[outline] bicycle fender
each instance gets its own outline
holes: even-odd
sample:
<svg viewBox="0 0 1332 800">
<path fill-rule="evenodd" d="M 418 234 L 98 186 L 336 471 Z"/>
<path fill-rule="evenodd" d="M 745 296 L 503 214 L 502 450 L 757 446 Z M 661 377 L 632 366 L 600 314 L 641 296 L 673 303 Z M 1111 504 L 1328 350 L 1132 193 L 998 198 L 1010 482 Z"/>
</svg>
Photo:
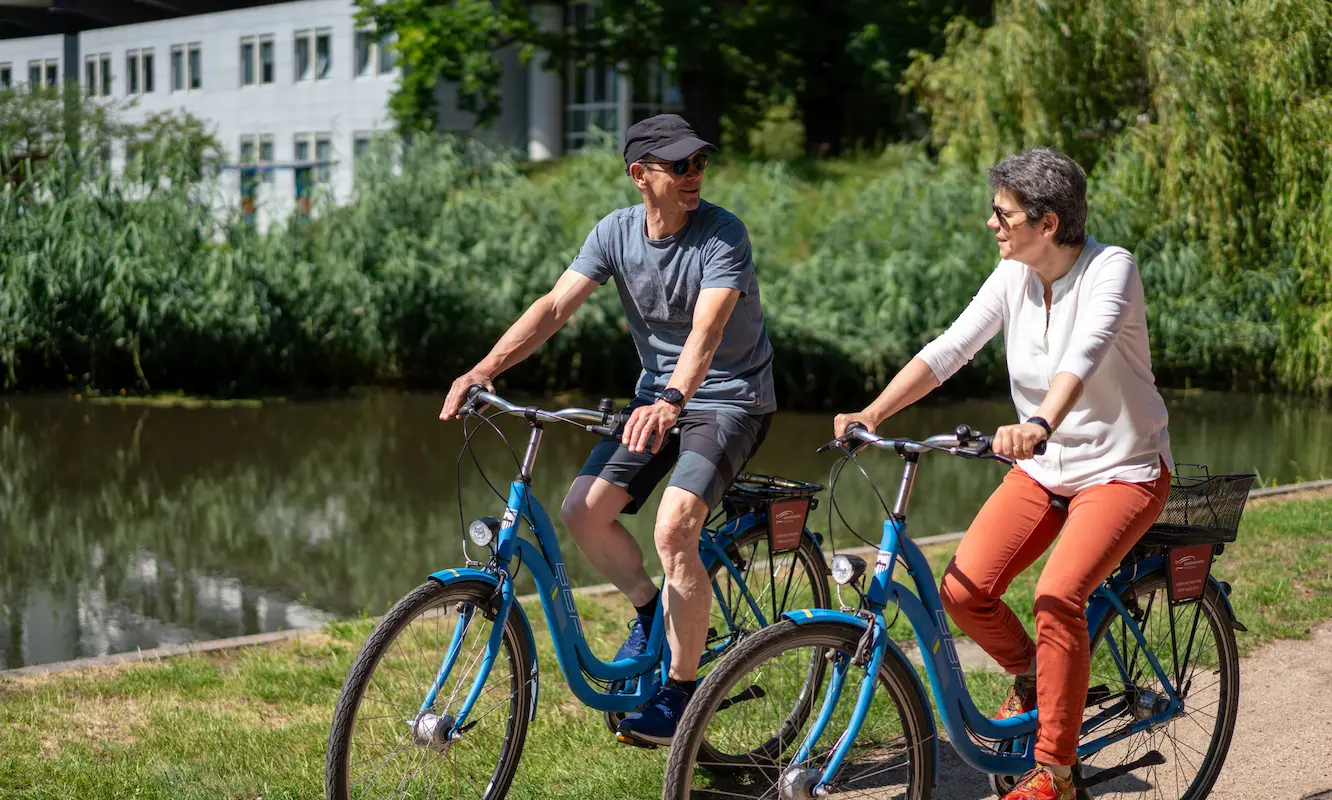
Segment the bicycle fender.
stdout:
<svg viewBox="0 0 1332 800">
<path fill-rule="evenodd" d="M 832 622 L 850 625 L 864 631 L 868 626 L 867 621 L 860 617 L 840 611 L 816 608 L 812 609 L 800 609 L 784 612 L 783 616 L 798 625 L 803 625 L 818 622 Z M 932 696 L 925 688 L 916 669 L 895 641 L 888 637 L 886 644 L 885 657 L 897 659 L 911 677 L 915 689 L 924 700 L 927 710 L 932 709 L 930 700 Z M 930 746 L 933 751 L 935 768 L 932 785 L 938 786 L 939 755 L 938 748 L 939 737 L 934 713 L 927 713 L 929 724 L 929 732 Z"/>
<path fill-rule="evenodd" d="M 1235 630 L 1242 632 L 1247 632 L 1247 627 L 1239 621 L 1230 599 L 1231 586 L 1228 582 L 1219 580 L 1214 574 L 1209 574 L 1208 580 L 1222 600 L 1229 617 L 1231 627 Z M 1128 583 L 1132 583 L 1158 572 L 1166 573 L 1167 567 L 1163 559 L 1158 558 L 1147 562 L 1150 566 L 1140 574 L 1133 575 Z M 1167 574 L 1166 581 L 1170 580 Z"/>
<path fill-rule="evenodd" d="M 532 709 L 530 722 L 534 720 L 538 706 L 539 694 L 538 665 L 535 637 L 528 617 L 516 597 L 509 614 L 516 616 L 520 630 L 525 638 L 529 655 L 529 672 L 531 679 L 533 695 Z M 493 587 L 498 586 L 498 577 L 485 571 L 470 568 L 450 568 L 430 574 L 429 578 L 445 585 L 470 581 L 478 581 Z"/>
</svg>

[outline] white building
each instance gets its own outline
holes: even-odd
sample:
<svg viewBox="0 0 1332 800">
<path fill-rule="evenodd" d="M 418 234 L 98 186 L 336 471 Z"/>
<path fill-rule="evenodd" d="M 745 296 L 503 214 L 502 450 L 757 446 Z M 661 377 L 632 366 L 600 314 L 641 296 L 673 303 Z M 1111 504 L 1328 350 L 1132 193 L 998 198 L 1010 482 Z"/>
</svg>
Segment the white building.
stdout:
<svg viewBox="0 0 1332 800">
<path fill-rule="evenodd" d="M 374 132 L 392 128 L 386 105 L 400 74 L 391 52 L 373 32 L 358 29 L 349 0 L 51 0 L 0 0 L 0 90 L 38 81 L 50 85 L 74 78 L 89 96 L 135 99 L 132 119 L 178 108 L 210 122 L 230 164 L 222 184 L 230 199 L 246 210 L 256 206 L 261 218 L 284 216 L 306 205 L 301 201 L 320 185 L 342 202 L 352 193 L 355 160 Z M 502 106 L 500 117 L 486 129 L 476 131 L 473 116 L 457 111 L 453 86 L 437 89 L 441 127 L 515 149 L 538 161 L 580 148 L 594 128 L 619 136 L 633 121 L 679 105 L 678 95 L 661 79 L 632 81 L 610 69 L 591 69 L 560 76 L 543 69 L 541 56 L 524 66 L 513 48 L 503 51 Z M 531 14 L 547 29 L 578 22 L 592 12 L 594 0 L 532 3 Z M 113 170 L 124 162 L 123 144 L 112 151 Z"/>
</svg>

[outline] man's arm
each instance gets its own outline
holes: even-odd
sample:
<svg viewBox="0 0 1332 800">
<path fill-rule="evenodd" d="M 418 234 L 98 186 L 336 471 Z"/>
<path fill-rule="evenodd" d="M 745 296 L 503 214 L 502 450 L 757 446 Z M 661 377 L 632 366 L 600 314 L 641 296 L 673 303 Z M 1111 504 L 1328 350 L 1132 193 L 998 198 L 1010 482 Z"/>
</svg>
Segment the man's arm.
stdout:
<svg viewBox="0 0 1332 800">
<path fill-rule="evenodd" d="M 598 282 L 570 268 L 563 273 L 551 291 L 534 302 L 506 332 L 484 358 L 465 374 L 453 382 L 441 412 L 440 419 L 444 420 L 454 417 L 465 401 L 467 390 L 473 385 L 480 384 L 493 391 L 493 380 L 505 371 L 528 357 L 560 329 L 598 286 Z"/>
<path fill-rule="evenodd" d="M 687 404 L 706 377 L 716 351 L 720 344 L 725 327 L 741 295 L 740 290 L 728 288 L 709 288 L 701 290 L 695 305 L 692 327 L 667 387 L 678 389 L 683 395 Z M 622 442 L 634 452 L 644 452 L 650 438 L 653 439 L 653 452 L 657 452 L 663 443 L 666 433 L 678 420 L 680 410 L 676 405 L 660 400 L 654 405 L 637 408 L 624 428 Z"/>
</svg>

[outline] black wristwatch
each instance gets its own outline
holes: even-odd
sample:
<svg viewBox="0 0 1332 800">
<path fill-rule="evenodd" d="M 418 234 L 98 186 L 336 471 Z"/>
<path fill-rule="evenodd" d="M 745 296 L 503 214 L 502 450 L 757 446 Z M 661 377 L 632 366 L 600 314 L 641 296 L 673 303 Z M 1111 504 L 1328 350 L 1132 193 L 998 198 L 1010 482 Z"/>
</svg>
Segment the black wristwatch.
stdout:
<svg viewBox="0 0 1332 800">
<path fill-rule="evenodd" d="M 1026 422 L 1036 424 L 1045 430 L 1047 441 L 1052 435 L 1052 429 L 1049 423 L 1044 418 L 1037 416 L 1032 416 L 1026 420 Z"/>
<path fill-rule="evenodd" d="M 662 400 L 679 408 L 682 408 L 684 403 L 684 395 L 680 390 L 672 387 L 664 390 L 661 396 Z"/>
</svg>

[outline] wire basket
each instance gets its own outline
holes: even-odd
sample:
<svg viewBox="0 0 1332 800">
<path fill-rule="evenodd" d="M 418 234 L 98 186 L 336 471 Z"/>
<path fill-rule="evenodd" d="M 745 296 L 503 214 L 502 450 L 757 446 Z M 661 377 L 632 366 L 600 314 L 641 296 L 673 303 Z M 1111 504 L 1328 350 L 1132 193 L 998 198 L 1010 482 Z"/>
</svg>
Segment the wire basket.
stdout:
<svg viewBox="0 0 1332 800">
<path fill-rule="evenodd" d="M 1171 546 L 1226 543 L 1235 541 L 1240 520 L 1256 475 L 1235 473 L 1209 475 L 1205 466 L 1183 464 L 1178 466 L 1198 467 L 1203 473 L 1195 475 L 1176 475 L 1162 512 L 1143 538 L 1143 543 Z"/>
<path fill-rule="evenodd" d="M 811 499 L 810 509 L 817 508 L 817 499 L 813 496 L 824 488 L 821 484 L 791 480 L 775 476 L 750 473 L 742 473 L 736 477 L 725 493 L 723 504 L 734 514 L 782 499 L 807 497 Z"/>
</svg>

